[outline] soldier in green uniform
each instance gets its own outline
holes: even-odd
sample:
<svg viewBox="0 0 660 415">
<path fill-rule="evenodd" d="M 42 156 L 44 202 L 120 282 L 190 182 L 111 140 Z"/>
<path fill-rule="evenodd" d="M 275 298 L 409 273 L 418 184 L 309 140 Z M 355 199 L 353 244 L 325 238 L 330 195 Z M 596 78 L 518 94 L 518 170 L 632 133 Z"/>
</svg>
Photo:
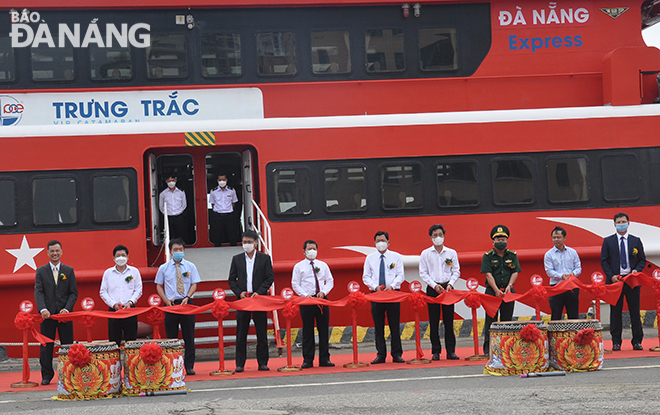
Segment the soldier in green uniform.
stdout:
<svg viewBox="0 0 660 415">
<path fill-rule="evenodd" d="M 510 234 L 508 228 L 503 225 L 497 225 L 492 229 L 490 234 L 493 241 L 494 248 L 484 254 L 482 259 L 481 272 L 486 275 L 486 294 L 501 297 L 505 294 L 510 292 L 514 292 L 513 287 L 520 271 L 521 271 L 516 252 L 507 249 L 508 238 Z M 495 321 L 499 315 L 501 321 L 511 321 L 513 316 L 514 302 L 502 302 L 497 312 L 494 317 L 486 316 L 484 331 L 484 354 L 489 355 L 490 327 L 493 321 Z"/>
</svg>

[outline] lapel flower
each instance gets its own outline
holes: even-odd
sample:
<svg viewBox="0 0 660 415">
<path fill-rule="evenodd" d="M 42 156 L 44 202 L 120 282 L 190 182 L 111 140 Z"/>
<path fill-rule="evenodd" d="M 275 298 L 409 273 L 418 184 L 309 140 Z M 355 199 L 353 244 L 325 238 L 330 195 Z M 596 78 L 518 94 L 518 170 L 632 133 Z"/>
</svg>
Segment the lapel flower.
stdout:
<svg viewBox="0 0 660 415">
<path fill-rule="evenodd" d="M 317 274 L 320 273 L 320 269 L 319 267 L 315 267 L 314 270 Z"/>
<path fill-rule="evenodd" d="M 132 275 L 128 275 L 125 279 L 126 283 L 130 283 L 131 280 L 133 280 L 133 276 Z"/>
<path fill-rule="evenodd" d="M 60 273 L 60 277 L 62 280 L 66 280 L 67 278 L 65 274 L 64 273 Z"/>
<path fill-rule="evenodd" d="M 191 272 L 187 271 L 182 274 L 184 278 L 185 277 L 189 277 L 190 273 Z"/>
<path fill-rule="evenodd" d="M 389 266 L 389 269 L 393 269 L 395 268 L 395 264 L 393 263 L 392 262 Z"/>
<path fill-rule="evenodd" d="M 446 260 L 445 258 L 445 264 L 449 265 L 447 266 L 452 266 L 453 264 L 453 262 L 451 258 L 447 258 Z"/>
<path fill-rule="evenodd" d="M 638 252 L 639 252 L 637 248 L 634 248 L 632 254 L 635 258 L 638 254 Z"/>
<path fill-rule="evenodd" d="M 512 262 L 507 265 L 512 269 L 515 269 L 515 264 Z"/>
</svg>

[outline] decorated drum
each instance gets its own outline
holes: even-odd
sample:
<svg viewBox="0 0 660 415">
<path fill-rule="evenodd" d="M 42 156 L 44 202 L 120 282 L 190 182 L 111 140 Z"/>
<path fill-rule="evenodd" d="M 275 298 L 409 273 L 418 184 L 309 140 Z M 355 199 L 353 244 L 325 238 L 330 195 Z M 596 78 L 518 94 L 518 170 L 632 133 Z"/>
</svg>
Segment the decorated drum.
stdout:
<svg viewBox="0 0 660 415">
<path fill-rule="evenodd" d="M 593 318 L 586 320 L 567 320 L 549 321 L 548 326 L 548 334 L 550 353 L 550 363 L 553 368 L 566 371 L 591 371 L 601 369 L 604 358 L 603 340 L 601 323 Z"/>
<path fill-rule="evenodd" d="M 511 322 L 493 322 L 490 329 L 490 358 L 483 372 L 494 375 L 517 375 L 525 373 L 545 372 L 549 366 L 548 340 L 546 323 L 539 321 L 515 321 Z"/>
<path fill-rule="evenodd" d="M 161 340 L 142 340 L 126 342 L 124 348 L 124 389 L 126 393 L 133 396 L 142 393 L 160 391 L 181 390 L 185 389 L 184 373 L 183 346 L 181 340 L 169 339 Z"/>
<path fill-rule="evenodd" d="M 119 348 L 115 342 L 93 342 L 60 346 L 58 354 L 58 399 L 65 400 L 84 400 L 104 398 L 108 398 L 121 395 L 121 365 Z"/>
</svg>

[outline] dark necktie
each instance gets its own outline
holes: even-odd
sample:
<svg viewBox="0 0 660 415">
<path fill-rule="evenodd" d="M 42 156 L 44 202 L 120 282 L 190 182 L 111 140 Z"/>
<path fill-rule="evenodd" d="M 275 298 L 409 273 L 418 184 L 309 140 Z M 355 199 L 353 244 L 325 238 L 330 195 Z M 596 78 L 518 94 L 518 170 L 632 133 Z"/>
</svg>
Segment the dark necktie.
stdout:
<svg viewBox="0 0 660 415">
<path fill-rule="evenodd" d="M 312 268 L 315 280 L 315 284 L 316 290 L 315 294 L 317 294 L 320 292 L 320 288 L 319 281 L 317 275 L 315 266 L 313 261 L 310 261 Z"/>
<path fill-rule="evenodd" d="M 625 251 L 624 237 L 621 237 L 620 248 L 620 259 L 621 267 L 622 269 L 626 269 L 628 267 L 627 264 L 626 249 Z"/>
<path fill-rule="evenodd" d="M 380 264 L 379 279 L 379 286 L 384 287 L 386 283 L 385 280 L 385 267 L 384 256 L 385 255 L 381 254 Z"/>
</svg>

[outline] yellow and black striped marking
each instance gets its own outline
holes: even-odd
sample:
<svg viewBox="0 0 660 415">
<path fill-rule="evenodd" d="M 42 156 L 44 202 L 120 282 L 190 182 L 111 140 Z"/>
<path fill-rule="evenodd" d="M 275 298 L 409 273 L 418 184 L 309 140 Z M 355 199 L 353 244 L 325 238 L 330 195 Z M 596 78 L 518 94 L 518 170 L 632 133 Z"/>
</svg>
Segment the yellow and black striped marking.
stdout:
<svg viewBox="0 0 660 415">
<path fill-rule="evenodd" d="M 211 132 L 185 132 L 185 140 L 186 146 L 213 146 L 216 144 L 215 133 Z"/>
</svg>

